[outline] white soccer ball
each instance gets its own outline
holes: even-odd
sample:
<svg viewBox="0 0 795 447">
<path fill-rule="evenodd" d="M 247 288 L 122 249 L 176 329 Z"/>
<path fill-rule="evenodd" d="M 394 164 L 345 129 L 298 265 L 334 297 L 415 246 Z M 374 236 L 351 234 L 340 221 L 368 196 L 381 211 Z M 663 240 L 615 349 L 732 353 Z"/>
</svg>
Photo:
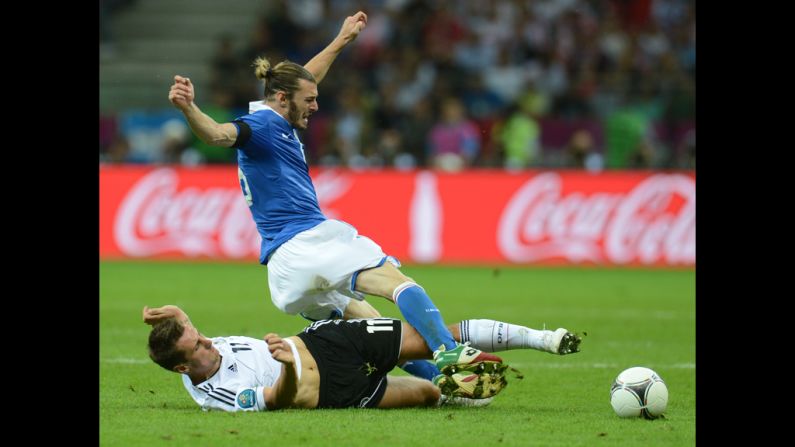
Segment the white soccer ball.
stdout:
<svg viewBox="0 0 795 447">
<path fill-rule="evenodd" d="M 648 368 L 642 367 L 633 367 L 622 371 L 614 381 L 610 391 L 611 404 L 618 417 L 637 417 L 642 416 L 648 419 L 654 419 L 662 415 L 666 411 L 668 400 L 668 390 L 666 384 L 656 372 Z"/>
</svg>

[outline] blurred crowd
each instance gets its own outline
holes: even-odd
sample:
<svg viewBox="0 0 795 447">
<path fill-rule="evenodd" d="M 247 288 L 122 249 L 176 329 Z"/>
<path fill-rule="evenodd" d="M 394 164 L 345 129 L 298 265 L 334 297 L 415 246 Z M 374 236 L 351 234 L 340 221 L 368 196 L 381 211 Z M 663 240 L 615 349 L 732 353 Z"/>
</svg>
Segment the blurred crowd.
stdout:
<svg viewBox="0 0 795 447">
<path fill-rule="evenodd" d="M 369 16 L 367 27 L 357 40 L 342 52 L 319 87 L 319 112 L 313 115 L 303 136 L 309 165 L 407 169 L 423 167 L 454 171 L 470 167 L 530 168 L 621 169 L 695 169 L 695 0 L 382 0 L 378 1 L 330 0 L 287 0 L 275 2 L 270 12 L 260 19 L 241 52 L 229 36 L 220 36 L 213 61 L 210 91 L 202 93 L 201 109 L 220 122 L 247 113 L 248 102 L 261 98 L 263 88 L 256 80 L 251 64 L 257 56 L 267 56 L 274 64 L 285 59 L 304 64 L 334 38 L 344 17 L 362 8 Z M 100 158 L 105 162 L 234 163 L 235 151 L 210 147 L 196 140 L 174 109 L 164 111 L 159 119 L 163 126 L 159 141 L 145 142 L 158 148 L 146 156 L 131 157 L 129 136 L 119 129 L 119 116 L 100 116 Z"/>
</svg>

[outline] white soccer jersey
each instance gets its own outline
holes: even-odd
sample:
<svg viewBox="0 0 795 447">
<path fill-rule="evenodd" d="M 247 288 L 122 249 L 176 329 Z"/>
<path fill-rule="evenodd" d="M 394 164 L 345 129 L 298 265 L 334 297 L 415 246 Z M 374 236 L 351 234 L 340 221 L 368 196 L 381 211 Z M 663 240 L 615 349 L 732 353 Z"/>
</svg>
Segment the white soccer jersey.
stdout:
<svg viewBox="0 0 795 447">
<path fill-rule="evenodd" d="M 236 399 L 239 392 L 246 389 L 257 389 L 257 387 L 272 387 L 280 375 L 282 364 L 272 358 L 265 341 L 252 338 L 240 336 L 212 337 L 211 342 L 219 351 L 222 358 L 221 365 L 218 371 L 206 381 L 194 386 L 187 375 L 182 375 L 183 383 L 193 399 L 206 411 L 212 409 L 227 411 L 238 411 L 242 410 Z"/>
</svg>

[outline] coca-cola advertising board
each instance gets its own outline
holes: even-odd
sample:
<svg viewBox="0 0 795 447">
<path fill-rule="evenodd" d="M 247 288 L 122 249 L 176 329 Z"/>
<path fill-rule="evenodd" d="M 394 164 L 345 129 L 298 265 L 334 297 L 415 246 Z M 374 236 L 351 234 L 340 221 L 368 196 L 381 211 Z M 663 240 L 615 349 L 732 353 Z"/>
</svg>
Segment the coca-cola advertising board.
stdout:
<svg viewBox="0 0 795 447">
<path fill-rule="evenodd" d="M 654 266 L 693 266 L 695 262 L 695 172 L 608 172 L 596 174 L 579 171 L 524 171 L 515 173 L 493 170 L 477 170 L 460 173 L 377 171 L 311 170 L 322 210 L 327 217 L 347 221 L 402 262 L 631 265 Z M 235 166 L 191 168 L 171 167 L 101 166 L 100 171 L 100 257 L 105 258 L 188 258 L 257 261 L 261 241 L 239 186 Z"/>
</svg>

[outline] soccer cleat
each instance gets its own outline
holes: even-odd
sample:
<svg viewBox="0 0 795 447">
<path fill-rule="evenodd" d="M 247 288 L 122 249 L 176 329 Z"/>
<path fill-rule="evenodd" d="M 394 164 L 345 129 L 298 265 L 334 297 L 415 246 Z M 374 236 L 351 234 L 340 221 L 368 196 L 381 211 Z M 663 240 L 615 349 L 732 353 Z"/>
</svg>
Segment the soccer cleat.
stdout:
<svg viewBox="0 0 795 447">
<path fill-rule="evenodd" d="M 497 366 L 502 364 L 502 359 L 495 355 L 471 347 L 469 341 L 463 344 L 458 344 L 453 350 L 447 351 L 443 348 L 434 352 L 433 357 L 436 365 L 443 374 L 451 374 L 461 370 L 480 373 L 485 372 L 484 369 L 489 369 L 488 373 Z M 480 368 L 477 371 L 472 368 Z"/>
<path fill-rule="evenodd" d="M 488 406 L 493 401 L 494 397 L 480 399 L 476 399 L 454 396 L 449 396 L 442 394 L 439 399 L 438 406 L 453 407 L 481 407 Z"/>
<path fill-rule="evenodd" d="M 507 385 L 507 381 L 504 376 L 504 370 L 508 367 L 503 365 L 501 369 L 492 373 L 486 373 L 480 374 L 469 372 L 458 372 L 450 375 L 440 374 L 433 379 L 433 383 L 439 388 L 442 394 L 451 397 L 458 397 L 472 399 L 485 399 L 493 397 L 503 390 Z"/>
<path fill-rule="evenodd" d="M 543 334 L 545 351 L 555 354 L 564 355 L 578 352 L 580 351 L 579 346 L 582 340 L 580 337 L 573 333 L 569 332 L 563 328 L 559 328 L 554 331 L 545 331 L 544 336 Z"/>
</svg>

